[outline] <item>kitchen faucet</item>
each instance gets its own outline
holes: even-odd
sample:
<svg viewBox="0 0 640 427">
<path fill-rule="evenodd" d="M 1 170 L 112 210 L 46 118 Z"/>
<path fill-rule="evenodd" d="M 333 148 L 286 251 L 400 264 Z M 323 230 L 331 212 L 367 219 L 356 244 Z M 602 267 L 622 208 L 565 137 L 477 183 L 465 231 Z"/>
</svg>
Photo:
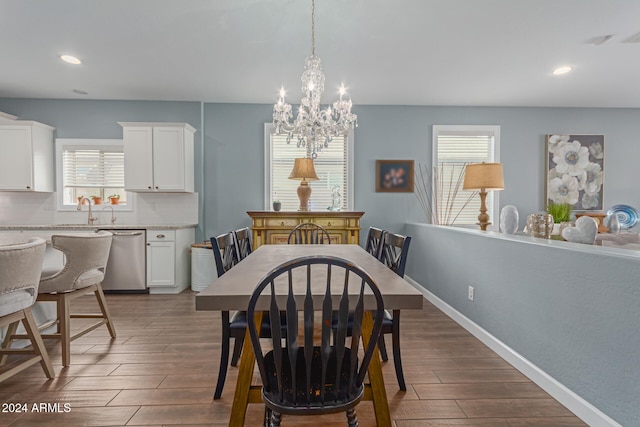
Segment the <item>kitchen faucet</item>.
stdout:
<svg viewBox="0 0 640 427">
<path fill-rule="evenodd" d="M 110 208 L 111 210 L 111 224 L 114 225 L 116 221 L 116 219 L 113 207 L 109 205 L 105 205 L 103 208 L 103 212 L 106 208 Z"/>
<path fill-rule="evenodd" d="M 92 208 L 91 201 L 89 198 L 85 197 L 81 197 L 78 201 L 77 211 L 81 211 L 82 209 L 82 204 L 84 200 L 88 200 L 88 217 L 87 224 L 92 225 L 97 218 L 93 217 L 92 216 Z"/>
</svg>

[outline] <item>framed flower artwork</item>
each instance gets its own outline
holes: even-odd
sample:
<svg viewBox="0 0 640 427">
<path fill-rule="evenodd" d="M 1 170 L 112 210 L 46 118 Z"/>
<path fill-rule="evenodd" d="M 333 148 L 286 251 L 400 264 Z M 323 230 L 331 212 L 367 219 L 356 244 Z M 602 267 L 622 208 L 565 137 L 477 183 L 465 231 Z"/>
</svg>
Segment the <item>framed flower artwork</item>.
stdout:
<svg viewBox="0 0 640 427">
<path fill-rule="evenodd" d="M 549 134 L 546 139 L 547 145 L 547 156 L 546 193 L 545 208 L 550 202 L 557 203 L 569 203 L 575 211 L 603 210 L 604 147 L 604 135 L 587 135 Z"/>
<path fill-rule="evenodd" d="M 376 192 L 414 192 L 414 160 L 376 160 Z"/>
</svg>

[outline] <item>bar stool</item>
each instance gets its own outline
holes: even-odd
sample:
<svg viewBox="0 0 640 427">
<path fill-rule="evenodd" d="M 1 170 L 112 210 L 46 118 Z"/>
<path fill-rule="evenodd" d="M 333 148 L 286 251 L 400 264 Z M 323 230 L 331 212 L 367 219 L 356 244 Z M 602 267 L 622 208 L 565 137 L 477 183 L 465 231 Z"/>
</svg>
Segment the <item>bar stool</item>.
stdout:
<svg viewBox="0 0 640 427">
<path fill-rule="evenodd" d="M 16 365 L 0 373 L 0 382 L 39 362 L 48 378 L 52 379 L 55 375 L 48 353 L 31 312 L 31 307 L 35 304 L 37 295 L 46 245 L 45 239 L 33 238 L 26 243 L 4 246 L 0 246 L 0 326 L 8 325 L 7 333 L 0 349 L 0 366 L 6 366 L 9 354 L 34 354 L 34 357 L 22 361 Z M 13 349 L 9 346 L 21 320 L 26 331 L 26 337 L 31 341 L 31 348 Z"/>
<path fill-rule="evenodd" d="M 70 342 L 105 324 L 112 338 L 116 337 L 115 329 L 109 313 L 104 294 L 101 285 L 109 255 L 112 238 L 112 233 L 105 231 L 93 233 L 81 233 L 70 235 L 52 235 L 52 246 L 56 249 L 62 251 L 65 257 L 65 263 L 62 270 L 54 272 L 44 271 L 42 275 L 37 301 L 54 301 L 57 306 L 57 319 L 40 327 L 41 330 L 57 323 L 57 333 L 41 335 L 46 339 L 61 339 L 62 353 L 62 364 L 67 367 L 70 363 Z M 96 314 L 71 314 L 70 302 L 91 292 L 95 295 L 102 313 Z M 70 323 L 71 318 L 84 318 L 101 319 L 99 321 L 83 328 L 71 336 Z"/>
</svg>

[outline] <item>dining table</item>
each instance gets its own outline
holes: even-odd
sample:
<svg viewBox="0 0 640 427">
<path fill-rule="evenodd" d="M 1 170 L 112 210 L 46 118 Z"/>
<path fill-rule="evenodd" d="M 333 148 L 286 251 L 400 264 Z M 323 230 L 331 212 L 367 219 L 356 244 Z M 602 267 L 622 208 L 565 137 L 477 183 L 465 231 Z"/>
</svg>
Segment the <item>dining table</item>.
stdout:
<svg viewBox="0 0 640 427">
<path fill-rule="evenodd" d="M 377 285 L 383 297 L 385 308 L 390 310 L 421 309 L 423 304 L 423 296 L 419 291 L 358 245 L 352 244 L 326 244 L 324 245 L 262 245 L 206 288 L 196 296 L 196 310 L 214 311 L 247 310 L 249 300 L 255 288 L 262 278 L 282 263 L 301 257 L 314 256 L 332 256 L 342 258 L 358 266 L 369 274 Z M 239 427 L 244 425 L 246 410 L 249 403 L 262 403 L 261 386 L 251 385 L 255 362 L 255 357 L 247 331 L 244 342 L 235 391 L 229 422 L 229 427 Z M 372 400 L 377 424 L 381 427 L 391 427 L 391 417 L 385 389 L 379 353 L 377 347 L 368 369 L 368 382 L 364 400 Z M 363 321 L 363 332 L 372 330 L 374 319 L 368 310 Z M 317 289 L 312 289 L 313 296 L 320 298 L 324 292 L 323 286 L 319 283 Z M 368 337 L 363 333 L 363 346 L 368 345 Z M 256 314 L 256 321 L 260 321 L 262 312 Z M 301 290 L 299 297 L 304 297 Z"/>
</svg>

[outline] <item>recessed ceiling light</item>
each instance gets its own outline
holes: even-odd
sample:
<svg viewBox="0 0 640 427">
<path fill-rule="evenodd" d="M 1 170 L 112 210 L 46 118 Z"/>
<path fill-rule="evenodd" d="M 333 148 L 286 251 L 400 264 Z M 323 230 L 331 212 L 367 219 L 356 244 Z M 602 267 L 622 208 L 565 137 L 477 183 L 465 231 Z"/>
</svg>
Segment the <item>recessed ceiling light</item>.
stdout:
<svg viewBox="0 0 640 427">
<path fill-rule="evenodd" d="M 73 89 L 73 92 L 80 95 L 87 95 L 88 93 L 89 92 L 79 89 Z"/>
<path fill-rule="evenodd" d="M 562 75 L 570 72 L 573 68 L 570 66 L 562 66 L 553 70 L 553 75 Z"/>
<path fill-rule="evenodd" d="M 71 55 L 61 55 L 60 58 L 61 59 L 66 62 L 70 64 L 77 65 L 81 64 L 81 62 L 78 58 Z"/>
</svg>

